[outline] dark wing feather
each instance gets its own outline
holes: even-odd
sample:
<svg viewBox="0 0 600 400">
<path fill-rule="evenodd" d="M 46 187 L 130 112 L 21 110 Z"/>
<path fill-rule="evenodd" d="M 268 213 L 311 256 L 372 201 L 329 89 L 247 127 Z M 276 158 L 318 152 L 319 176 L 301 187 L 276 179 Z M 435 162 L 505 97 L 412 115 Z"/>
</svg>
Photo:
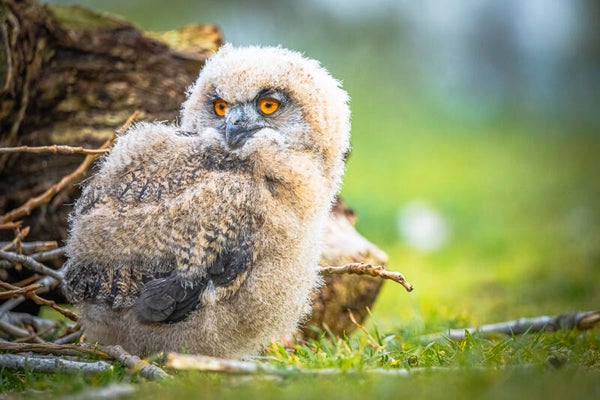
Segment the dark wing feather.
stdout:
<svg viewBox="0 0 600 400">
<path fill-rule="evenodd" d="M 183 320 L 193 311 L 201 306 L 200 297 L 211 281 L 214 287 L 225 287 L 229 285 L 245 271 L 249 268 L 252 262 L 253 243 L 249 231 L 242 230 L 235 241 L 217 255 L 214 261 L 206 270 L 207 274 L 201 279 L 193 283 L 184 281 L 175 273 L 168 277 L 150 281 L 142 288 L 134 308 L 136 314 L 141 322 L 146 323 L 158 322 L 171 323 Z"/>
<path fill-rule="evenodd" d="M 185 318 L 198 304 L 200 294 L 206 285 L 202 283 L 191 288 L 186 287 L 175 275 L 169 277 L 153 280 L 146 284 L 142 289 L 134 307 L 136 315 L 142 323 L 160 322 L 176 322 Z"/>
</svg>

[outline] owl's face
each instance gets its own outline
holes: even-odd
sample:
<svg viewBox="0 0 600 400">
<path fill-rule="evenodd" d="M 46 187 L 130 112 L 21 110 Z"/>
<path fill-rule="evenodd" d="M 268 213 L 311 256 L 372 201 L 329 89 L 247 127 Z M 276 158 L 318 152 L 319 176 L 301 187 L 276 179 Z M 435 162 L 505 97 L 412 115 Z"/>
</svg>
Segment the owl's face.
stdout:
<svg viewBox="0 0 600 400">
<path fill-rule="evenodd" d="M 350 114 L 347 103 L 348 97 L 339 84 L 317 61 L 306 58 L 297 52 L 275 47 L 254 47 L 236 48 L 230 45 L 225 45 L 208 60 L 194 85 L 189 89 L 188 98 L 182 109 L 181 128 L 196 133 L 208 132 L 219 139 L 230 150 L 245 153 L 253 148 L 257 150 L 266 146 L 312 152 L 327 162 L 340 159 L 349 147 Z"/>
<path fill-rule="evenodd" d="M 254 96 L 245 100 L 231 99 L 220 93 L 217 87 L 206 97 L 205 105 L 208 125 L 216 130 L 230 149 L 237 149 L 242 147 L 249 141 L 256 137 L 270 140 L 281 144 L 293 142 L 301 133 L 307 129 L 307 125 L 304 121 L 301 108 L 295 100 L 283 90 L 271 88 L 260 89 Z"/>
</svg>

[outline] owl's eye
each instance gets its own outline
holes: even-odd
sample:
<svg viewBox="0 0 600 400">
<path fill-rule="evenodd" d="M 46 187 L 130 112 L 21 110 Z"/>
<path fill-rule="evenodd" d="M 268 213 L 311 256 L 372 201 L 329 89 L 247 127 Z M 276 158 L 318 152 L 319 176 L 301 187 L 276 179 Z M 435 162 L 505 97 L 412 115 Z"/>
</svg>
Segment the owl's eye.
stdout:
<svg viewBox="0 0 600 400">
<path fill-rule="evenodd" d="M 264 97 L 266 98 L 261 98 L 258 103 L 258 107 L 261 112 L 266 115 L 269 115 L 273 113 L 279 108 L 280 104 L 280 102 L 276 99 L 268 97 Z"/>
<path fill-rule="evenodd" d="M 220 117 L 223 117 L 226 113 L 228 109 L 228 103 L 222 99 L 218 99 L 213 102 L 213 106 L 215 114 Z"/>
</svg>

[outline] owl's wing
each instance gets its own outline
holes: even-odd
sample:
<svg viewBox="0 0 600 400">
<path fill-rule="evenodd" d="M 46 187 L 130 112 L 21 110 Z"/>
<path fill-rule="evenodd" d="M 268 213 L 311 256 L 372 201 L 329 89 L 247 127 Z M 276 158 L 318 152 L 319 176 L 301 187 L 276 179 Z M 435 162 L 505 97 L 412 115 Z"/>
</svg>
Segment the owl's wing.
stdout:
<svg viewBox="0 0 600 400">
<path fill-rule="evenodd" d="M 205 293 L 211 291 L 214 302 L 214 292 L 220 292 L 222 296 L 218 300 L 222 300 L 235 291 L 252 262 L 253 244 L 251 237 L 243 228 L 234 240 L 229 240 L 226 248 L 219 252 L 210 264 L 201 269 L 199 276 L 191 279 L 184 274 L 177 270 L 169 277 L 156 279 L 149 282 L 141 289 L 134 307 L 135 312 L 140 321 L 145 323 L 156 322 L 172 323 L 185 319 L 192 311 L 204 305 L 202 299 Z"/>
<path fill-rule="evenodd" d="M 219 217 L 219 222 L 227 222 L 226 226 L 202 227 L 187 225 L 181 221 L 196 221 L 196 216 L 183 214 L 190 206 L 181 207 L 175 198 L 203 179 L 203 167 L 189 168 L 202 164 L 198 154 L 187 160 L 184 149 L 193 147 L 194 137 L 176 139 L 168 126 L 141 124 L 120 139 L 103 164 L 99 172 L 87 184 L 72 216 L 72 230 L 69 241 L 71 252 L 67 265 L 64 283 L 66 296 L 71 302 L 90 301 L 109 303 L 112 308 L 133 308 L 140 320 L 146 322 L 174 322 L 182 320 L 192 311 L 210 301 L 222 301 L 236 291 L 252 261 L 254 223 L 251 218 L 242 218 L 224 202 L 221 210 L 212 209 L 211 213 Z M 199 231 L 209 243 L 203 246 L 197 244 Z M 165 210 L 171 210 L 177 221 L 170 217 Z M 169 157 L 169 154 L 179 154 L 178 158 Z M 169 201 L 173 201 L 169 207 L 164 204 Z M 173 151 L 172 146 L 181 146 Z"/>
</svg>

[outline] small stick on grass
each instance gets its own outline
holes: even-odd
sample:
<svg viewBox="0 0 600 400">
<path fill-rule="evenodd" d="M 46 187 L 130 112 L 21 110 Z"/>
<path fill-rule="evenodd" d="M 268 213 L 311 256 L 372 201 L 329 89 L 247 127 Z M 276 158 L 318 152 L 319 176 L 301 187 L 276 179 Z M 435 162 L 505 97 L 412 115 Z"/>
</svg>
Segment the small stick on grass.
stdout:
<svg viewBox="0 0 600 400">
<path fill-rule="evenodd" d="M 266 373 L 275 373 L 276 369 L 272 366 L 251 361 L 245 361 L 224 359 L 201 355 L 190 355 L 174 353 L 169 353 L 164 367 L 180 370 L 196 370 L 208 372 L 216 372 L 232 374 L 255 374 L 263 372 Z"/>
<path fill-rule="evenodd" d="M 165 367 L 178 370 L 195 370 L 199 371 L 229 374 L 256 375 L 277 376 L 282 377 L 298 375 L 311 376 L 369 375 L 388 376 L 409 376 L 415 373 L 437 370 L 449 371 L 454 370 L 447 368 L 413 368 L 409 369 L 401 368 L 388 369 L 380 368 L 351 369 L 335 368 L 310 369 L 291 367 L 277 367 L 269 364 L 252 361 L 244 361 L 224 359 L 200 355 L 192 355 L 173 353 L 168 353 Z"/>
<path fill-rule="evenodd" d="M 105 352 L 104 351 L 92 348 L 69 344 L 60 345 L 53 343 L 33 344 L 35 343 L 17 343 L 0 340 L 0 351 L 10 353 L 23 353 L 28 352 L 46 355 L 50 354 L 72 356 L 83 356 L 94 357 L 106 360 L 114 358 Z"/>
<path fill-rule="evenodd" d="M 126 366 L 141 374 L 140 375 L 150 380 L 158 380 L 170 377 L 164 370 L 138 357 L 127 352 L 120 346 L 116 345 L 110 346 L 101 346 L 101 349 L 113 358 L 121 362 Z"/>
<path fill-rule="evenodd" d="M 56 357 L 49 357 L 30 355 L 0 354 L 0 367 L 3 368 L 18 370 L 27 370 L 32 372 L 51 373 L 73 373 L 94 374 L 113 369 L 112 365 L 104 361 L 85 362 L 79 361 L 68 360 Z"/>
<path fill-rule="evenodd" d="M 428 343 L 447 339 L 455 341 L 466 339 L 467 334 L 482 337 L 499 334 L 508 335 L 519 335 L 529 333 L 535 333 L 560 330 L 561 329 L 569 330 L 573 329 L 586 330 L 600 325 L 600 311 L 587 311 L 585 312 L 574 312 L 566 313 L 555 316 L 544 316 L 529 318 L 522 318 L 515 320 L 492 324 L 488 324 L 477 327 L 458 329 L 450 329 L 446 332 L 437 333 L 420 337 L 421 343 Z"/>
<path fill-rule="evenodd" d="M 381 266 L 374 266 L 370 264 L 362 263 L 352 263 L 341 266 L 328 266 L 320 268 L 319 271 L 322 275 L 335 274 L 345 274 L 368 275 L 394 281 L 400 284 L 409 292 L 413 290 L 413 286 L 405 280 L 404 276 L 400 273 L 387 270 Z"/>
</svg>

